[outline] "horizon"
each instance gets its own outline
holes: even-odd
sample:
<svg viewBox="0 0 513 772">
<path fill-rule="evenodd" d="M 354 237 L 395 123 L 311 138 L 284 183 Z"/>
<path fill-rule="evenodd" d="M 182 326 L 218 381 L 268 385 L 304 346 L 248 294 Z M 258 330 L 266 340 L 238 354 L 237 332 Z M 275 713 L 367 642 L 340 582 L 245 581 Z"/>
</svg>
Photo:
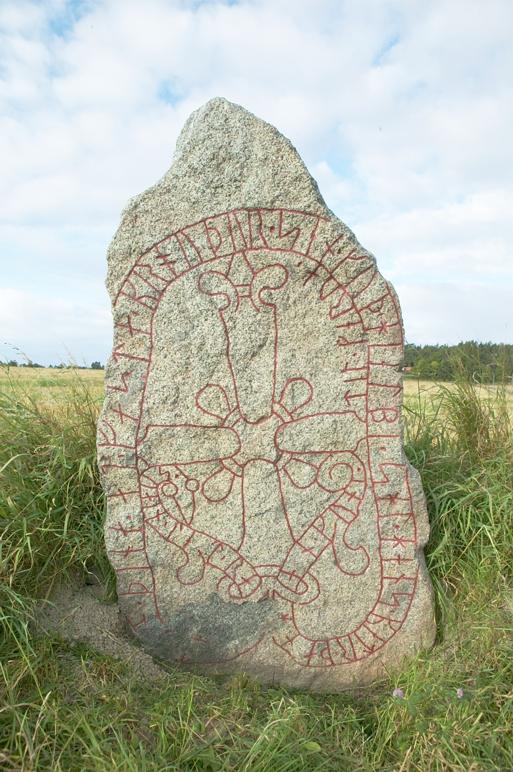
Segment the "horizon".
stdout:
<svg viewBox="0 0 513 772">
<path fill-rule="evenodd" d="M 93 357 L 89 364 L 84 362 L 80 363 L 75 360 L 52 362 L 44 364 L 33 359 L 29 359 L 26 354 L 16 349 L 12 349 L 17 351 L 17 357 L 24 357 L 24 361 L 20 361 L 16 356 L 12 356 L 8 359 L 0 359 L 0 367 L 22 367 L 48 369 L 88 369 L 103 370 L 107 364 L 109 356 L 106 360 L 96 359 Z M 479 346 L 508 347 L 513 347 L 513 343 L 488 341 L 466 340 L 462 340 L 455 344 L 437 343 L 431 343 L 419 344 L 413 341 L 404 340 L 404 347 L 411 346 L 415 346 L 419 348 L 455 348 L 469 344 Z M 93 365 L 100 365 L 94 368 Z"/>
</svg>

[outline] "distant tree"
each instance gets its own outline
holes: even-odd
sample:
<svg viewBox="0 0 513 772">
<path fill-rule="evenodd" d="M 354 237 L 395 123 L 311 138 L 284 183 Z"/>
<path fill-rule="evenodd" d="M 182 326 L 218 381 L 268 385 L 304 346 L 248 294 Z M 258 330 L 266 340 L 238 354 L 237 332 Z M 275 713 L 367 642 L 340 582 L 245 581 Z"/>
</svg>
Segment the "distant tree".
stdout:
<svg viewBox="0 0 513 772">
<path fill-rule="evenodd" d="M 440 367 L 440 362 L 435 359 L 430 362 L 429 370 L 429 374 L 431 378 L 437 378 L 439 373 Z"/>
<path fill-rule="evenodd" d="M 18 362 L 15 360 L 9 360 L 7 364 L 10 367 L 16 367 L 18 366 Z"/>
<path fill-rule="evenodd" d="M 454 376 L 452 363 L 446 355 L 439 364 L 438 374 L 438 378 L 443 381 L 449 381 L 453 380 Z"/>
<path fill-rule="evenodd" d="M 466 341 L 453 345 L 420 345 L 409 343 L 405 344 L 404 357 L 404 366 L 412 369 L 407 371 L 412 375 L 421 378 L 432 378 L 443 381 L 451 381 L 462 377 L 471 378 L 486 383 L 510 382 L 513 372 L 513 344 L 497 344 L 489 342 Z"/>
<path fill-rule="evenodd" d="M 430 364 L 429 360 L 425 357 L 419 357 L 415 363 L 413 367 L 413 373 L 418 377 L 422 379 L 429 378 L 431 374 L 430 368 Z"/>
<path fill-rule="evenodd" d="M 93 361 L 91 364 L 91 369 L 96 370 L 103 370 L 104 368 L 102 364 L 98 361 Z"/>
</svg>

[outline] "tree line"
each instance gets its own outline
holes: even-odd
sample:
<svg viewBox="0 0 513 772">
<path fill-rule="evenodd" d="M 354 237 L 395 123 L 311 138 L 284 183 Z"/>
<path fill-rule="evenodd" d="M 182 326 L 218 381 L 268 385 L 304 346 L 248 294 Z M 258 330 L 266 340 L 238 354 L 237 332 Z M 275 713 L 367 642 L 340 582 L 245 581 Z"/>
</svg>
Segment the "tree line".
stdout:
<svg viewBox="0 0 513 772">
<path fill-rule="evenodd" d="M 489 342 L 465 341 L 456 345 L 438 344 L 419 345 L 414 343 L 405 343 L 403 370 L 406 376 L 445 381 L 451 381 L 463 376 L 484 383 L 513 382 L 513 344 L 500 344 Z M 38 363 L 30 361 L 21 364 L 11 359 L 6 365 L 12 367 L 26 367 L 39 368 L 43 366 Z M 85 366 L 62 364 L 48 366 L 57 369 L 89 369 Z M 90 364 L 90 369 L 103 371 L 104 365 L 99 361 L 95 361 Z"/>
<path fill-rule="evenodd" d="M 430 345 L 419 345 L 412 343 L 405 344 L 403 369 L 406 375 L 420 378 L 447 381 L 451 381 L 461 377 L 466 377 L 483 383 L 508 382 L 513 381 L 513 344 L 500 344 L 489 342 L 466 341 L 453 345 L 440 344 Z"/>
<path fill-rule="evenodd" d="M 11 359 L 6 363 L 0 362 L 0 366 L 30 368 L 43 368 L 48 367 L 48 369 L 70 369 L 74 370 L 76 369 L 83 370 L 87 369 L 98 370 L 104 370 L 104 365 L 99 361 L 93 361 L 89 367 L 85 365 L 80 365 L 73 363 L 69 364 L 60 363 L 56 365 L 50 364 L 47 366 L 41 364 L 30 360 L 20 363 L 16 359 Z"/>
</svg>

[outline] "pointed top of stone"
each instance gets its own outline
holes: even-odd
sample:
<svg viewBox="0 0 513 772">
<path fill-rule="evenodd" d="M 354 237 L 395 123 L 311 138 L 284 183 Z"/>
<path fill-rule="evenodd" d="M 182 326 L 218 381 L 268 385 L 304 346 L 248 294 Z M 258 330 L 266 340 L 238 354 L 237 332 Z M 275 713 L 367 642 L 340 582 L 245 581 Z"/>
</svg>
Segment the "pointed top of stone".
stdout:
<svg viewBox="0 0 513 772">
<path fill-rule="evenodd" d="M 122 221 L 109 250 L 109 285 L 118 284 L 122 277 L 117 268 L 120 263 L 119 255 L 140 253 L 168 234 L 190 223 L 208 216 L 213 212 L 252 207 L 272 208 L 287 203 L 288 208 L 331 216 L 315 182 L 292 143 L 273 126 L 254 115 L 244 108 L 221 97 L 215 97 L 191 114 L 178 137 L 171 167 L 159 182 L 143 193 L 130 201 L 123 214 Z M 134 219 L 145 222 L 145 227 L 134 232 L 130 226 Z M 125 235 L 129 230 L 130 236 L 129 245 Z"/>
<path fill-rule="evenodd" d="M 214 197 L 217 191 L 223 189 L 223 196 L 230 195 L 231 206 L 275 206 L 285 197 L 294 201 L 294 208 L 326 208 L 317 186 L 292 143 L 273 126 L 254 115 L 246 109 L 223 98 L 216 97 L 191 114 L 178 139 L 172 166 L 167 176 L 174 179 L 179 165 L 181 174 L 185 173 L 191 182 L 190 191 L 194 201 L 196 192 L 196 185 L 201 187 L 202 193 Z"/>
<path fill-rule="evenodd" d="M 223 190 L 223 196 L 229 193 L 231 206 L 275 206 L 280 198 L 293 198 L 295 208 L 302 209 L 306 206 L 317 211 L 326 207 L 317 186 L 292 143 L 274 127 L 241 106 L 221 97 L 215 97 L 193 112 L 185 124 L 178 138 L 172 166 L 166 176 L 171 182 L 178 174 L 187 176 L 191 183 L 185 191 L 181 189 L 181 197 L 189 191 L 193 202 L 196 198 L 197 186 L 208 196 L 215 197 L 217 191 Z"/>
<path fill-rule="evenodd" d="M 251 113 L 244 107 L 235 103 L 224 97 L 213 97 L 210 99 L 191 113 L 186 123 L 186 126 L 193 118 L 201 118 L 203 119 L 215 113 L 224 113 L 228 115 L 230 113 L 240 112 L 249 115 L 257 121 L 261 120 Z"/>
</svg>

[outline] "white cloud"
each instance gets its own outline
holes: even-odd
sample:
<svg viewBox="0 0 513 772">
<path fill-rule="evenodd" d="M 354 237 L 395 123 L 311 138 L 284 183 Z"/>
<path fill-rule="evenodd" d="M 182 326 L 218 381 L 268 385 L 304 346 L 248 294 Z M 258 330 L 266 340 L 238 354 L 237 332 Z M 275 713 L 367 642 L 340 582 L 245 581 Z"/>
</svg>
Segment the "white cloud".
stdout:
<svg viewBox="0 0 513 772">
<path fill-rule="evenodd" d="M 377 255 L 385 273 L 399 283 L 425 281 L 428 293 L 446 292 L 447 281 L 472 276 L 467 292 L 477 300 L 481 283 L 512 290 L 511 219 L 513 164 L 513 104 L 509 96 L 513 71 L 513 50 L 509 40 L 513 17 L 513 4 L 507 0 L 488 0 L 485 8 L 472 0 L 360 0 L 242 0 L 234 4 L 222 1 L 141 0 L 3 0 L 0 7 L 0 221 L 4 283 L 22 292 L 39 281 L 43 292 L 79 299 L 93 308 L 102 301 L 105 240 L 114 230 L 126 200 L 157 180 L 169 165 L 175 138 L 189 112 L 214 95 L 225 95 L 274 123 L 293 140 L 317 178 L 328 203 Z M 418 327 L 428 296 L 421 292 L 407 316 L 409 338 Z M 469 304 L 455 298 L 462 315 L 462 338 L 474 323 Z M 486 337 L 501 339 L 505 328 L 492 314 Z M 445 341 L 443 329 L 433 326 L 433 335 Z"/>
<path fill-rule="evenodd" d="M 426 345 L 437 341 L 454 344 L 464 340 L 497 341 L 507 342 L 513 340 L 513 324 L 511 314 L 511 288 L 491 285 L 482 282 L 472 283 L 463 280 L 456 283 L 441 282 L 434 284 L 425 283 L 421 284 L 397 282 L 396 287 L 401 297 L 402 309 L 408 341 Z"/>
<path fill-rule="evenodd" d="M 95 307 L 90 304 L 69 301 L 61 298 L 48 297 L 41 293 L 29 292 L 11 288 L 0 289 L 0 358 L 5 361 L 11 358 L 23 359 L 15 353 L 20 350 L 29 360 L 55 363 L 73 361 L 78 364 L 87 364 L 96 359 L 105 360 L 107 352 L 106 341 L 110 342 L 110 315 L 106 307 Z"/>
<path fill-rule="evenodd" d="M 392 215 L 376 217 L 356 226 L 357 233 L 365 244 L 378 255 L 383 255 L 394 277 L 422 275 L 430 281 L 443 281 L 449 278 L 465 280 L 468 276 L 490 277 L 513 282 L 513 262 L 511 248 L 513 241 L 513 193 L 491 190 L 468 196 L 461 201 L 433 207 L 418 207 Z"/>
</svg>

